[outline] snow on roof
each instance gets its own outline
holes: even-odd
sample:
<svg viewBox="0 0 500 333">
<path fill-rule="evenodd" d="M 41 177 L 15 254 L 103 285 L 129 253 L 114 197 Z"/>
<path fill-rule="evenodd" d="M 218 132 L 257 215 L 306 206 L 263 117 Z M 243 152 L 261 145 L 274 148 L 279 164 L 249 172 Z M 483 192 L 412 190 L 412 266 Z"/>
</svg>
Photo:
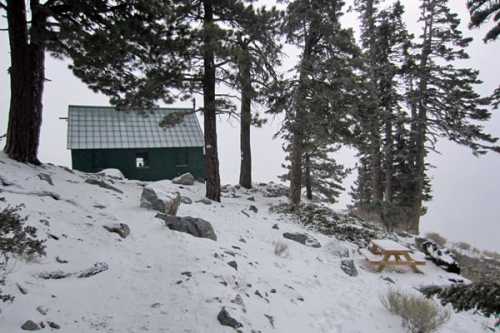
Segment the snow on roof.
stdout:
<svg viewBox="0 0 500 333">
<path fill-rule="evenodd" d="M 191 113 L 192 109 L 182 108 L 159 108 L 152 111 L 139 112 L 135 111 L 116 111 L 114 107 L 96 106 L 83 106 L 69 105 L 68 110 L 68 134 L 67 149 L 95 149 L 118 148 L 160 148 L 183 147 L 203 147 L 204 143 L 203 136 L 196 114 Z M 159 124 L 164 117 L 174 112 L 184 112 L 188 113 L 180 123 L 170 127 L 160 127 Z"/>
</svg>

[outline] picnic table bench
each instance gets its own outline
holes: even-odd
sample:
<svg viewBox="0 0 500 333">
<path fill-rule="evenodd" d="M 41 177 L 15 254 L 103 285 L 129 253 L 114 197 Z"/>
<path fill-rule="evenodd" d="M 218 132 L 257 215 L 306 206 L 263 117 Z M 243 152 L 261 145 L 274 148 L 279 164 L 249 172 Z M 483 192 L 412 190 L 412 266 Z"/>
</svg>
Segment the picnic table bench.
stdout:
<svg viewBox="0 0 500 333">
<path fill-rule="evenodd" d="M 415 272 L 420 272 L 417 267 L 419 265 L 425 265 L 425 260 L 418 260 L 411 255 L 411 250 L 400 244 L 391 240 L 385 240 L 372 240 L 367 250 L 362 251 L 362 253 L 370 264 L 378 266 L 376 271 L 381 272 L 386 266 L 408 266 Z M 392 256 L 395 259 L 390 260 Z"/>
</svg>

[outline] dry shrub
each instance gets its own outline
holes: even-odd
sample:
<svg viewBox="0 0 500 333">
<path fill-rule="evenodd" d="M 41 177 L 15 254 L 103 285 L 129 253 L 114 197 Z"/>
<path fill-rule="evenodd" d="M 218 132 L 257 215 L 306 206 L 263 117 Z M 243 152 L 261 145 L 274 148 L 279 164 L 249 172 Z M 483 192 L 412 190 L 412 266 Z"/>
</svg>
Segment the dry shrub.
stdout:
<svg viewBox="0 0 500 333">
<path fill-rule="evenodd" d="M 412 333 L 428 333 L 435 332 L 437 329 L 448 321 L 450 317 L 450 312 L 433 301 L 420 296 L 410 295 L 394 290 L 390 290 L 385 296 L 381 297 L 381 302 L 388 311 L 399 316 L 403 319 L 403 325 Z"/>
<path fill-rule="evenodd" d="M 444 247 L 447 242 L 447 239 L 439 234 L 440 233 L 432 232 L 431 232 L 426 234 L 426 238 L 434 242 L 439 245 L 439 246 Z"/>
<path fill-rule="evenodd" d="M 469 243 L 461 241 L 462 242 L 458 242 L 455 244 L 457 248 L 461 249 L 462 250 L 467 251 L 471 250 L 472 246 Z"/>
<path fill-rule="evenodd" d="M 287 244 L 281 241 L 277 241 L 276 243 L 275 241 L 274 253 L 275 255 L 280 257 L 284 257 L 288 256 L 289 252 L 289 249 Z"/>
</svg>

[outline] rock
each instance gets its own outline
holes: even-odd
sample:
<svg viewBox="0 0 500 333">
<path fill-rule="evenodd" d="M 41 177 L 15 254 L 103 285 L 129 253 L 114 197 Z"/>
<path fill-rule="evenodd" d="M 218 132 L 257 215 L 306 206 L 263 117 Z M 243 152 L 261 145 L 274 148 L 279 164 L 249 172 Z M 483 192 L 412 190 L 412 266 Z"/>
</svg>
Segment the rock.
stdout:
<svg viewBox="0 0 500 333">
<path fill-rule="evenodd" d="M 60 325 L 57 324 L 57 323 L 50 321 L 47 322 L 47 323 L 49 327 L 51 327 L 53 329 L 59 329 L 61 328 Z"/>
<path fill-rule="evenodd" d="M 234 299 L 230 301 L 231 303 L 239 305 L 243 307 L 245 307 L 245 305 L 243 299 L 240 294 L 237 294 Z"/>
<path fill-rule="evenodd" d="M 47 272 L 43 272 L 38 274 L 38 277 L 44 279 L 62 279 L 71 276 L 71 273 L 68 273 L 61 270 L 57 270 L 55 271 Z"/>
<path fill-rule="evenodd" d="M 118 169 L 113 168 L 109 168 L 107 169 L 102 170 L 96 175 L 105 176 L 106 176 L 113 179 L 121 180 L 125 178 L 122 172 Z"/>
<path fill-rule="evenodd" d="M 128 225 L 124 223 L 112 223 L 114 224 L 109 224 L 103 225 L 103 228 L 110 232 L 112 232 L 116 233 L 122 238 L 126 238 L 130 233 L 130 229 Z"/>
<path fill-rule="evenodd" d="M 180 193 L 176 192 L 168 192 L 161 189 L 153 186 L 153 184 L 144 187 L 141 195 L 140 204 L 141 207 L 146 208 L 153 209 L 169 215 L 176 215 L 178 209 L 181 201 Z"/>
<path fill-rule="evenodd" d="M 358 275 L 358 271 L 353 260 L 351 259 L 344 259 L 342 260 L 341 261 L 341 269 L 348 275 L 354 277 Z"/>
<path fill-rule="evenodd" d="M 236 329 L 243 327 L 243 324 L 238 321 L 231 316 L 224 307 L 223 307 L 217 316 L 217 318 L 220 324 L 224 326 L 228 326 L 233 328 Z"/>
<path fill-rule="evenodd" d="M 41 330 L 40 326 L 33 321 L 31 320 L 27 320 L 21 327 L 22 330 L 31 331 Z"/>
<path fill-rule="evenodd" d="M 426 256 L 430 259 L 437 265 L 448 272 L 453 273 L 460 274 L 461 269 L 456 259 L 454 254 L 446 248 L 440 246 L 434 242 L 430 240 L 423 238 L 416 238 L 415 243 L 416 241 L 417 248 L 426 254 Z"/>
<path fill-rule="evenodd" d="M 154 308 L 159 308 L 161 305 L 161 303 L 157 302 L 150 305 L 152 306 L 149 307 Z"/>
<path fill-rule="evenodd" d="M 100 209 L 104 209 L 107 207 L 105 205 L 97 204 L 92 206 L 95 208 Z"/>
<path fill-rule="evenodd" d="M 38 176 L 40 180 L 44 181 L 53 186 L 54 185 L 52 179 L 50 175 L 45 173 L 40 173 Z"/>
<path fill-rule="evenodd" d="M 253 213 L 257 213 L 258 212 L 258 208 L 256 206 L 252 205 L 250 205 L 249 208 L 249 210 L 255 212 Z"/>
<path fill-rule="evenodd" d="M 95 275 L 108 270 L 110 268 L 109 267 L 106 263 L 102 262 L 97 262 L 99 263 L 96 263 L 91 267 L 87 269 L 83 270 L 78 273 L 75 275 L 79 278 L 87 278 Z"/>
<path fill-rule="evenodd" d="M 40 314 L 45 316 L 45 314 L 46 316 L 49 310 L 48 308 L 40 305 L 41 306 L 36 307 L 36 309 Z"/>
<path fill-rule="evenodd" d="M 16 283 L 16 285 L 18 289 L 21 294 L 26 295 L 28 294 L 28 290 L 20 284 L 18 283 Z"/>
<path fill-rule="evenodd" d="M 271 227 L 274 229 L 279 230 L 279 228 L 278 224 L 275 224 Z"/>
<path fill-rule="evenodd" d="M 181 196 L 181 203 L 186 204 L 192 204 L 193 200 L 192 202 L 192 199 L 186 196 Z"/>
<path fill-rule="evenodd" d="M 102 188 L 114 191 L 118 193 L 124 193 L 121 190 L 107 183 L 102 180 L 93 178 L 89 178 L 85 180 L 85 183 L 98 186 Z"/>
<path fill-rule="evenodd" d="M 322 247 L 321 246 L 321 245 L 318 240 L 317 240 L 313 237 L 307 234 L 303 233 L 285 233 L 284 232 L 283 237 L 297 242 L 309 247 L 318 248 Z"/>
<path fill-rule="evenodd" d="M 387 276 L 383 277 L 381 279 L 388 282 L 392 284 L 393 284 L 397 283 L 391 278 Z"/>
<path fill-rule="evenodd" d="M 14 185 L 14 183 L 6 179 L 0 175 L 0 185 L 5 186 L 5 187 Z"/>
<path fill-rule="evenodd" d="M 275 318 L 271 315 L 265 314 L 263 315 L 268 319 L 270 324 L 273 329 L 275 328 L 274 319 Z"/>
<path fill-rule="evenodd" d="M 217 237 L 212 226 L 208 221 L 198 218 L 188 217 L 190 216 L 183 217 L 179 217 L 163 214 L 158 214 L 154 217 L 161 218 L 169 229 L 190 234 L 195 237 L 212 239 L 212 240 L 216 241 Z"/>
<path fill-rule="evenodd" d="M 251 201 L 255 201 L 255 197 L 251 196 L 252 197 L 248 197 L 247 200 Z"/>
<path fill-rule="evenodd" d="M 228 262 L 227 264 L 236 270 L 238 270 L 238 266 L 236 261 L 233 260 L 233 261 Z"/>
<path fill-rule="evenodd" d="M 241 209 L 241 213 L 246 216 L 249 217 L 251 216 L 246 212 L 247 211 L 242 210 Z"/>
<path fill-rule="evenodd" d="M 190 173 L 185 173 L 181 175 L 173 179 L 172 178 L 172 183 L 182 185 L 193 185 L 195 180 L 193 175 Z"/>
<path fill-rule="evenodd" d="M 211 205 L 212 203 L 213 202 L 209 199 L 207 198 L 203 198 L 195 202 L 202 203 L 207 205 Z"/>
</svg>

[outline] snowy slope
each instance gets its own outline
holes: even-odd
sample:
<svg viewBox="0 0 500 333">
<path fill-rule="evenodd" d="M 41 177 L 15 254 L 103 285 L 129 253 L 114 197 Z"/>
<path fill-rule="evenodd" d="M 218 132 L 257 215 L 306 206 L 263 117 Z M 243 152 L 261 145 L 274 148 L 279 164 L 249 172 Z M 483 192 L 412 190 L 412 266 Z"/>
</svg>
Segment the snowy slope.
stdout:
<svg viewBox="0 0 500 333">
<path fill-rule="evenodd" d="M 311 248 L 283 238 L 283 232 L 304 232 L 303 227 L 268 211 L 270 206 L 286 199 L 264 197 L 261 192 L 237 190 L 235 199 L 226 194 L 222 203 L 205 204 L 196 201 L 204 197 L 204 187 L 201 183 L 183 187 L 164 180 L 160 185 L 194 199 L 192 204 L 181 204 L 177 215 L 199 217 L 211 222 L 218 237 L 217 242 L 169 230 L 160 219 L 154 217 L 157 212 L 138 207 L 143 184 L 136 181 L 122 181 L 105 178 L 107 182 L 120 189 L 123 194 L 83 182 L 89 175 L 54 166 L 32 167 L 11 161 L 2 154 L 0 158 L 0 177 L 14 185 L 0 187 L 0 210 L 9 205 L 24 204 L 22 215 L 29 215 L 28 223 L 37 227 L 42 238 L 47 238 L 47 256 L 35 261 L 27 262 L 20 259 L 10 266 L 5 291 L 17 296 L 13 304 L 1 304 L 0 332 L 21 332 L 20 327 L 26 320 L 56 322 L 64 332 L 234 332 L 231 328 L 220 325 L 216 317 L 222 307 L 243 324 L 242 332 L 328 332 L 332 333 L 377 332 L 403 332 L 400 318 L 390 314 L 380 303 L 379 297 L 393 285 L 380 277 L 391 277 L 397 288 L 416 293 L 415 287 L 431 284 L 447 284 L 449 277 L 456 277 L 429 263 L 423 268 L 424 274 L 390 272 L 381 274 L 363 269 L 363 260 L 355 256 L 359 272 L 357 277 L 349 277 L 340 268 L 340 260 L 334 251 L 340 247 L 347 247 L 355 254 L 356 245 L 308 231 L 324 245 L 320 248 Z M 454 313 L 451 319 L 439 332 L 459 333 L 484 332 L 485 318 L 469 313 Z M 43 280 L 38 277 L 38 273 L 57 270 L 75 272 L 89 267 L 98 262 L 108 263 L 109 270 L 85 279 L 73 277 L 56 280 Z M 124 239 L 103 229 L 102 225 L 112 222 L 126 223 L 131 229 L 130 237 Z M 289 252 L 283 257 L 274 254 L 276 242 L 287 243 Z M 60 195 L 60 200 L 32 194 L 49 191 Z M 40 173 L 50 174 L 54 186 L 38 177 Z M 35 309 L 40 305 L 49 309 L 45 317 Z M 25 296 L 19 292 L 16 282 L 29 291 Z M 237 271 L 226 263 L 233 260 L 238 263 Z M 69 262 L 64 264 L 56 262 L 56 256 Z M 253 204 L 259 209 L 257 213 L 248 209 Z M 59 240 L 48 237 L 49 232 Z M 277 223 L 280 230 L 272 228 Z M 255 196 L 255 202 L 247 199 Z"/>
</svg>

